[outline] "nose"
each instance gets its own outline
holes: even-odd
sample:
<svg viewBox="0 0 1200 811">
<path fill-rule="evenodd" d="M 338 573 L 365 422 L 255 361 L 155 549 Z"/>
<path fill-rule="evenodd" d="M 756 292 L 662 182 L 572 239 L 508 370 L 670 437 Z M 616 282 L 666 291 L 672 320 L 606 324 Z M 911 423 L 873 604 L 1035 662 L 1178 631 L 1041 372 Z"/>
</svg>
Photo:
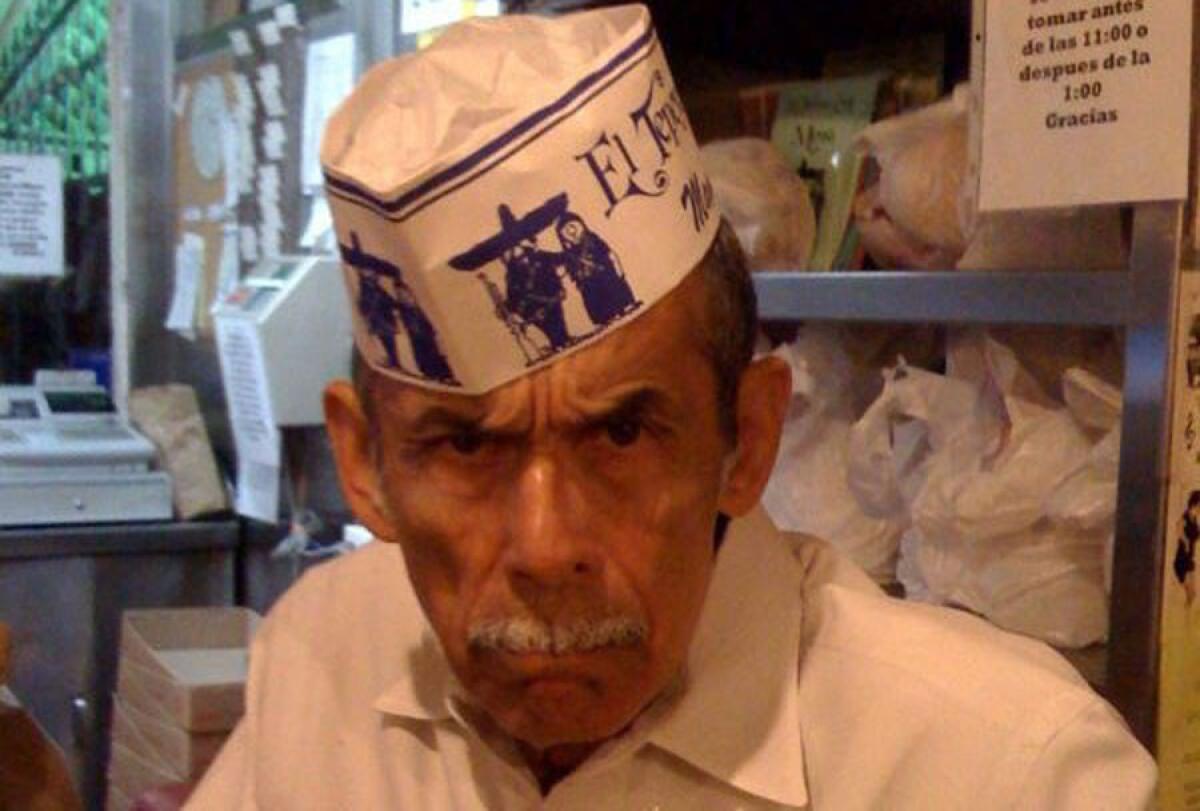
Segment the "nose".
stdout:
<svg viewBox="0 0 1200 811">
<path fill-rule="evenodd" d="M 588 507 L 564 466 L 551 451 L 535 453 L 518 473 L 512 488 L 507 530 L 506 569 L 515 590 L 527 596 L 532 592 L 542 593 L 582 585 L 598 576 L 603 560 L 592 533 L 588 531 Z"/>
</svg>

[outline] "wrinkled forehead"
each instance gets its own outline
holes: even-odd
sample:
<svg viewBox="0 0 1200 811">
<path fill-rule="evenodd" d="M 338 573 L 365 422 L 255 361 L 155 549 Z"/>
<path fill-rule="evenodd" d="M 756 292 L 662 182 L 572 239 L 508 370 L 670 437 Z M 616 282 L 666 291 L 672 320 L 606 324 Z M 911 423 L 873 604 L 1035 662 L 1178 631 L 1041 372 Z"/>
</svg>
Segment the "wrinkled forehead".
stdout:
<svg viewBox="0 0 1200 811">
<path fill-rule="evenodd" d="M 691 393 L 684 388 L 683 381 L 699 371 L 710 372 L 704 330 L 706 288 L 700 273 L 694 271 L 673 291 L 633 323 L 590 346 L 485 394 L 469 395 L 433 390 L 375 374 L 371 391 L 376 409 L 405 425 L 434 409 L 475 421 L 486 419 L 510 421 L 539 407 L 559 413 L 600 410 L 610 407 L 631 393 L 641 390 L 651 391 L 666 400 L 678 400 L 683 408 Z"/>
</svg>

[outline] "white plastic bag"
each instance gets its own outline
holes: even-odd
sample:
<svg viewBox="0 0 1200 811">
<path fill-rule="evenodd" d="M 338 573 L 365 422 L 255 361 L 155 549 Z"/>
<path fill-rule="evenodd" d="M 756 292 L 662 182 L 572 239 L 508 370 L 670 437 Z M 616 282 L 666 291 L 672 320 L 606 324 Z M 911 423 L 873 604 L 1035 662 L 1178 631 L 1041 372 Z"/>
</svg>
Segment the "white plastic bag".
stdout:
<svg viewBox="0 0 1200 811">
<path fill-rule="evenodd" d="M 975 430 L 976 390 L 964 382 L 909 366 L 902 359 L 895 369 L 884 371 L 884 390 L 854 425 L 849 437 L 847 483 L 867 515 L 907 522 L 911 503 L 922 485 L 932 454 L 974 456 L 973 446 L 987 440 Z"/>
<path fill-rule="evenodd" d="M 962 191 L 967 168 L 967 96 L 965 86 L 950 97 L 927 107 L 874 123 L 857 135 L 856 144 L 878 170 L 872 171 L 855 204 L 856 224 L 868 254 L 881 266 L 944 269 L 952 267 L 966 247 Z"/>
<path fill-rule="evenodd" d="M 700 152 L 723 214 L 736 233 L 752 270 L 787 270 L 802 269 L 807 265 L 816 233 L 815 215 L 807 187 L 770 142 L 755 137 L 705 143 Z"/>
<path fill-rule="evenodd" d="M 903 517 L 911 524 L 901 541 L 897 575 L 912 598 L 959 605 L 980 613 L 1000 625 L 1064 646 L 1083 646 L 1103 639 L 1107 629 L 1105 555 L 1112 528 L 1103 518 L 1112 511 L 1112 499 L 1099 494 L 1099 471 L 1113 460 L 1105 443 L 1096 444 L 1070 411 L 1054 404 L 1006 348 L 975 330 L 951 337 L 946 377 L 901 367 L 887 375 L 884 392 L 852 429 L 848 464 L 850 487 L 870 514 Z"/>
<path fill-rule="evenodd" d="M 846 483 L 847 451 L 851 424 L 861 407 L 859 392 L 863 390 L 866 371 L 855 368 L 845 351 L 837 328 L 807 326 L 795 343 L 778 348 L 777 353 L 788 361 L 793 371 L 793 400 L 776 464 L 762 501 L 774 522 L 782 529 L 815 535 L 831 542 L 879 582 L 892 582 L 897 545 L 904 521 L 866 516 Z"/>
</svg>

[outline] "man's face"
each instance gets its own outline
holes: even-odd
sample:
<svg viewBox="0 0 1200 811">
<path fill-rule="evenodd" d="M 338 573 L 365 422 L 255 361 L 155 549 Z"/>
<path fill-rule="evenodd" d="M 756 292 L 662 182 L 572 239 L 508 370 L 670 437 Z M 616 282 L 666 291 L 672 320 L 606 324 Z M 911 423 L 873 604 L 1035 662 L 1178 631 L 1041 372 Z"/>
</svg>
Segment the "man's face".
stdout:
<svg viewBox="0 0 1200 811">
<path fill-rule="evenodd" d="M 382 379 L 374 380 L 375 468 L 370 523 L 377 536 L 401 544 L 414 588 L 460 682 L 506 733 L 535 747 L 600 740 L 619 732 L 663 689 L 682 666 L 714 564 L 713 523 L 724 502 L 731 441 L 718 428 L 714 371 L 699 338 L 704 289 L 695 274 L 639 319 L 596 344 L 486 396 L 474 397 L 436 393 Z M 356 463 L 338 448 L 344 482 Z M 335 444 L 341 444 L 335 418 L 330 418 Z"/>
</svg>

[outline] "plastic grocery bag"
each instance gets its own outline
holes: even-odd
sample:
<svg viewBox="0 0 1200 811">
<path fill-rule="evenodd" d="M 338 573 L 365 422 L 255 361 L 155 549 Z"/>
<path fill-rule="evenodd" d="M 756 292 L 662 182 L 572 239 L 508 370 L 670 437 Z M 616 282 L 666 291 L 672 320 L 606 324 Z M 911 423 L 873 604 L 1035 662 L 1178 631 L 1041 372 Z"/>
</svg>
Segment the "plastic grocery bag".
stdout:
<svg viewBox="0 0 1200 811">
<path fill-rule="evenodd" d="M 736 233 L 752 270 L 793 270 L 806 268 L 813 244 L 816 230 L 815 215 L 807 186 L 787 164 L 783 157 L 769 141 L 755 138 L 739 138 L 730 140 L 710 142 L 702 147 L 701 155 L 723 214 Z"/>
<path fill-rule="evenodd" d="M 792 366 L 793 398 L 775 467 L 762 501 L 775 524 L 785 530 L 809 533 L 831 542 L 879 582 L 894 582 L 894 559 L 904 520 L 866 516 L 849 489 L 846 474 L 848 441 L 852 422 L 862 406 L 864 388 L 873 388 L 870 372 L 856 367 L 847 355 L 838 328 L 807 326 L 795 342 L 775 350 Z"/>
<path fill-rule="evenodd" d="M 966 248 L 964 180 L 967 170 L 967 96 L 965 86 L 946 99 L 921 109 L 874 123 L 859 133 L 855 144 L 868 158 L 867 180 L 855 204 L 855 220 L 866 249 L 879 266 L 942 269 L 951 268 Z"/>
<path fill-rule="evenodd" d="M 965 83 L 948 97 L 932 105 L 871 124 L 859 133 L 855 144 L 867 159 L 863 186 L 854 204 L 855 222 L 867 252 L 880 267 L 939 269 L 1118 269 L 1126 266 L 1126 249 L 1118 205 L 1053 209 L 988 212 L 977 211 L 978 176 L 968 158 L 969 118 L 980 115 L 980 106 Z"/>
<path fill-rule="evenodd" d="M 1101 480 L 1111 461 L 1107 440 L 1097 443 L 1070 410 L 1056 405 L 1036 385 L 1005 347 L 975 331 L 951 337 L 946 376 L 900 367 L 886 373 L 884 391 L 850 432 L 848 483 L 867 513 L 905 519 L 909 525 L 900 545 L 897 575 L 911 597 L 966 607 L 1001 625 L 1064 646 L 1084 646 L 1104 638 L 1107 628 L 1105 560 L 1116 490 L 1104 492 Z"/>
</svg>

